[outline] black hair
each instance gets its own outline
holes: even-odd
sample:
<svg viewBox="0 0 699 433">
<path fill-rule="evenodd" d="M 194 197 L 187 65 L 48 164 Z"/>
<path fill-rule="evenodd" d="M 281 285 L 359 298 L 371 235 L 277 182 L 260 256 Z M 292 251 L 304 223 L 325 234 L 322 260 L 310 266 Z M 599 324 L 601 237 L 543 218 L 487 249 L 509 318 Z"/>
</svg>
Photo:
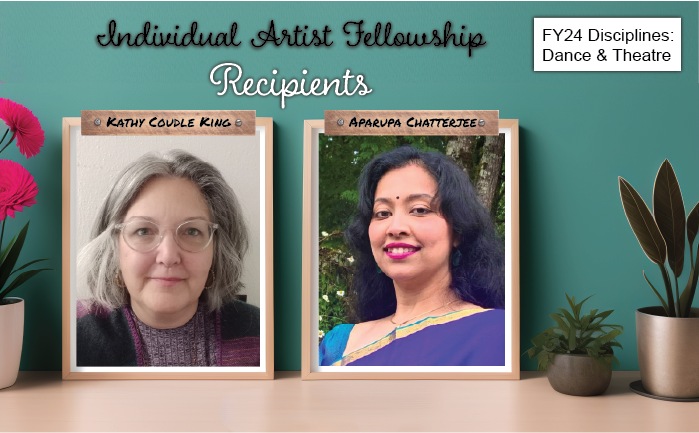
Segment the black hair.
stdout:
<svg viewBox="0 0 699 433">
<path fill-rule="evenodd" d="M 486 308 L 505 308 L 505 260 L 504 241 L 496 231 L 492 216 L 479 201 L 476 191 L 465 172 L 447 156 L 438 152 L 425 152 L 410 146 L 401 146 L 377 156 L 364 166 L 358 184 L 359 201 L 357 213 L 345 232 L 345 238 L 357 261 L 357 265 L 353 280 L 353 319 L 359 322 L 379 319 L 394 314 L 397 304 L 393 280 L 379 271 L 372 253 L 368 232 L 373 213 L 375 191 L 380 180 L 387 172 L 413 164 L 423 168 L 435 178 L 438 190 L 433 202 L 451 229 L 462 256 L 458 267 L 450 263 L 451 289 L 461 300 Z"/>
</svg>

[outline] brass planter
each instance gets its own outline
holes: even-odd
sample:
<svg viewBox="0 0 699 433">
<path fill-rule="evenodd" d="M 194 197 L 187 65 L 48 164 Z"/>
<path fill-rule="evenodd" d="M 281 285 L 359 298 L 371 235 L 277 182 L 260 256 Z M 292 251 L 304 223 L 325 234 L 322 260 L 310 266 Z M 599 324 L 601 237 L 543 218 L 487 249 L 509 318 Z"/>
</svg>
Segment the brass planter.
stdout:
<svg viewBox="0 0 699 433">
<path fill-rule="evenodd" d="M 659 306 L 641 308 L 636 311 L 636 326 L 638 355 L 642 384 L 646 391 L 657 396 L 677 398 L 694 398 L 699 397 L 699 308 L 691 308 L 691 318 L 675 318 L 667 317 L 663 308 Z"/>
<path fill-rule="evenodd" d="M 610 384 L 612 374 L 612 370 L 602 367 L 589 355 L 577 354 L 557 354 L 554 358 L 552 363 L 547 364 L 547 376 L 550 384 L 554 390 L 564 394 L 578 396 L 589 396 L 598 395 L 604 393 Z"/>
</svg>

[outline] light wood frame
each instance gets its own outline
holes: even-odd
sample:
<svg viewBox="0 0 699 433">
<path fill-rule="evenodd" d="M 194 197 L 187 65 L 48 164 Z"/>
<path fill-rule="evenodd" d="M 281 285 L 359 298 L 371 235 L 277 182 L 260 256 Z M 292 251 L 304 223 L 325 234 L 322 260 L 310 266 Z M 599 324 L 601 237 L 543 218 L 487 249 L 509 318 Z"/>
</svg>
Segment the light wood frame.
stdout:
<svg viewBox="0 0 699 433">
<path fill-rule="evenodd" d="M 140 371 L 126 372 L 79 372 L 71 370 L 71 266 L 71 235 L 70 231 L 71 213 L 71 128 L 81 127 L 81 117 L 63 118 L 62 129 L 62 247 L 62 376 L 63 380 L 91 380 L 118 379 L 122 380 L 147 379 L 274 379 L 274 370 L 273 271 L 273 119 L 269 117 L 254 117 L 255 127 L 264 129 L 264 141 L 260 144 L 264 150 L 265 195 L 264 200 L 265 209 L 264 216 L 260 215 L 261 230 L 265 235 L 264 244 L 259 244 L 264 250 L 265 284 L 264 293 L 259 300 L 264 301 L 264 334 L 260 335 L 265 357 L 261 359 L 262 372 L 239 371 L 211 371 L 211 369 L 237 367 L 196 367 L 191 369 L 209 369 L 206 371 L 168 372 L 153 372 L 143 371 L 146 367 L 129 367 Z M 237 135 L 218 131 L 211 135 Z M 164 131 L 162 135 L 175 135 Z M 206 113 L 205 110 L 190 113 Z M 146 135 L 159 135 L 151 132 Z M 166 111 L 158 111 L 158 113 L 169 113 Z"/>
<path fill-rule="evenodd" d="M 312 317 L 314 297 L 312 291 L 318 284 L 311 281 L 313 261 L 313 230 L 317 230 L 317 215 L 313 215 L 314 188 L 318 188 L 318 179 L 313 177 L 314 158 L 317 158 L 313 144 L 314 137 L 324 132 L 325 124 L 324 119 L 306 120 L 304 126 L 303 194 L 302 263 L 302 380 L 338 379 L 520 379 L 520 304 L 519 287 L 520 283 L 519 254 L 519 124 L 517 119 L 499 119 L 499 129 L 509 131 L 509 145 L 506 149 L 506 159 L 509 152 L 510 164 L 505 180 L 510 183 L 508 195 L 507 212 L 510 216 L 509 223 L 510 237 L 507 241 L 510 265 L 511 284 L 508 288 L 509 302 L 508 306 L 510 339 L 510 370 L 505 372 L 369 372 L 317 371 L 319 367 L 311 365 L 314 359 L 313 352 L 318 353 L 317 334 L 318 317 Z M 335 367 L 339 369 L 350 369 L 354 367 Z M 390 117 L 389 112 L 384 112 L 384 117 Z"/>
</svg>

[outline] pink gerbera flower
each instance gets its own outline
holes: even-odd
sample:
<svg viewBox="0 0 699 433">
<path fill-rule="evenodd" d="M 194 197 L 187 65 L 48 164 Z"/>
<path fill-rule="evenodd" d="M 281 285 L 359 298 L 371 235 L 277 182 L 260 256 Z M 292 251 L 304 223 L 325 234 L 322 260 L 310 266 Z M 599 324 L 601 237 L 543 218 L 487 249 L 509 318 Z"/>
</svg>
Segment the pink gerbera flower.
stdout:
<svg viewBox="0 0 699 433">
<path fill-rule="evenodd" d="M 38 192 L 38 188 L 32 175 L 20 164 L 9 160 L 0 160 L 0 220 L 4 219 L 7 215 L 14 218 L 16 212 L 22 211 L 24 207 L 28 207 L 37 203 L 34 199 Z"/>
<path fill-rule="evenodd" d="M 33 156 L 39 153 L 45 139 L 45 135 L 37 118 L 27 108 L 8 99 L 0 98 L 0 117 L 12 131 L 13 137 L 16 137 L 20 152 L 28 158 Z"/>
</svg>

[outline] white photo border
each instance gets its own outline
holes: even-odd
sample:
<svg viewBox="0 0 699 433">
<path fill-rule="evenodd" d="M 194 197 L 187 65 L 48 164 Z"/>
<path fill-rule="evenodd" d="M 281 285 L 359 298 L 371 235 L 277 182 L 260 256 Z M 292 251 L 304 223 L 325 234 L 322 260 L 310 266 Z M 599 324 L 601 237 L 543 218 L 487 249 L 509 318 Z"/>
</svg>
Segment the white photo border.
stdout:
<svg viewBox="0 0 699 433">
<path fill-rule="evenodd" d="M 500 119 L 499 132 L 505 134 L 506 211 L 505 220 L 506 262 L 505 278 L 506 286 L 506 349 L 504 366 L 352 366 L 319 366 L 317 337 L 319 333 L 318 309 L 319 301 L 319 227 L 318 223 L 319 209 L 319 175 L 318 158 L 319 135 L 324 133 L 324 120 L 307 120 L 305 124 L 304 147 L 304 268 L 302 379 L 306 380 L 323 379 L 519 379 L 520 364 L 519 359 L 519 166 L 518 120 Z"/>
<path fill-rule="evenodd" d="M 260 229 L 254 238 L 259 238 L 260 344 L 260 367 L 77 367 L 76 362 L 76 346 L 77 296 L 75 283 L 77 275 L 76 218 L 71 216 L 77 215 L 76 173 L 77 167 L 76 141 L 81 129 L 81 118 L 63 118 L 63 380 L 84 379 L 274 379 L 273 328 L 273 296 L 272 177 L 272 135 L 273 123 L 272 118 L 256 118 L 255 134 L 259 134 L 259 157 L 260 167 L 259 184 L 259 207 Z M 140 136 L 145 139 L 155 135 Z M 199 136 L 190 136 L 193 140 Z"/>
</svg>

